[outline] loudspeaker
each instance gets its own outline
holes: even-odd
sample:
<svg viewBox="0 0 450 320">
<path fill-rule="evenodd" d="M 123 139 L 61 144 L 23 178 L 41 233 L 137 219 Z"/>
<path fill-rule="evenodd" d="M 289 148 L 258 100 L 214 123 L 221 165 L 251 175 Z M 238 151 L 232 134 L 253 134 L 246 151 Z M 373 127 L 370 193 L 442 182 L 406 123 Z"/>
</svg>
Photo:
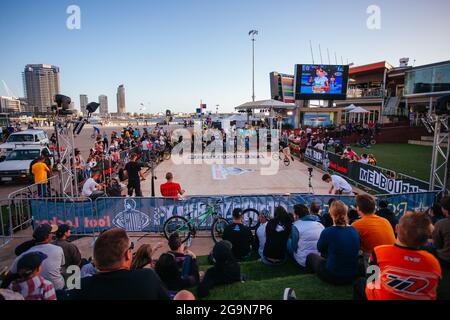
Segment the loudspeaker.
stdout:
<svg viewBox="0 0 450 320">
<path fill-rule="evenodd" d="M 93 113 L 97 110 L 100 105 L 101 104 L 94 102 L 89 103 L 86 107 L 86 111 L 87 109 L 88 113 Z"/>
</svg>

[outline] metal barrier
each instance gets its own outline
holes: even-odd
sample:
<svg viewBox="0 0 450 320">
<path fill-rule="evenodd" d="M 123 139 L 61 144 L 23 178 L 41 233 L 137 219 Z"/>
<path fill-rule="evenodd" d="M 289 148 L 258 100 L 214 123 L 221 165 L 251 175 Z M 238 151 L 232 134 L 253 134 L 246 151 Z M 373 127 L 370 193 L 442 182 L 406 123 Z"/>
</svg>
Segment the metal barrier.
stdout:
<svg viewBox="0 0 450 320">
<path fill-rule="evenodd" d="M 165 198 L 132 198 L 128 197 L 112 198 L 99 198 L 94 201 L 87 198 L 23 198 L 17 197 L 13 199 L 0 200 L 1 209 L 0 222 L 0 248 L 17 236 L 15 233 L 41 223 L 64 224 L 72 225 L 72 235 L 96 237 L 101 231 L 116 227 L 121 227 L 132 233 L 162 233 L 165 220 L 173 216 L 184 216 L 189 219 L 195 219 L 205 212 L 205 205 L 221 201 L 217 206 L 219 216 L 231 221 L 233 209 L 237 208 L 246 209 L 253 209 L 260 213 L 264 208 L 273 214 L 275 207 L 282 206 L 292 213 L 294 204 L 302 204 L 309 205 L 314 202 L 321 205 L 322 213 L 328 213 L 328 201 L 332 198 L 342 200 L 350 207 L 354 206 L 355 197 L 351 196 L 320 195 L 308 194 L 276 194 L 274 195 L 244 195 L 196 196 L 188 197 L 184 200 L 176 200 Z M 423 211 L 434 203 L 437 193 L 433 192 L 416 193 L 395 195 L 378 195 L 378 200 L 387 200 L 396 214 L 400 218 L 407 210 L 419 210 Z M 197 230 L 204 230 L 209 229 L 213 221 L 211 216 Z M 254 222 L 257 217 L 257 213 L 253 212 L 251 217 Z"/>
</svg>

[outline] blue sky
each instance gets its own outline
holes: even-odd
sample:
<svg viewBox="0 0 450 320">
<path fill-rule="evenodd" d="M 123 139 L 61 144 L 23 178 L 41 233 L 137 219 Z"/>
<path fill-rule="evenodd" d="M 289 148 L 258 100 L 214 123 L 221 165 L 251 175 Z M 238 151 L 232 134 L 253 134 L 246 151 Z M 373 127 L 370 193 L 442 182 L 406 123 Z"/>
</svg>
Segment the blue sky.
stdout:
<svg viewBox="0 0 450 320">
<path fill-rule="evenodd" d="M 128 0 L 1 0 L 0 5 L 0 37 L 2 44 L 0 59 L 0 79 L 4 80 L 16 95 L 23 96 L 22 71 L 27 63 L 42 63 L 58 65 L 61 70 L 61 90 L 79 106 L 79 94 L 87 94 L 90 101 L 97 101 L 100 94 L 108 95 L 110 111 L 116 112 L 116 90 L 118 85 L 125 84 L 127 111 L 137 111 L 141 102 L 147 106 L 146 112 L 158 112 L 168 108 L 174 111 L 193 112 L 202 98 L 211 110 L 219 103 L 219 111 L 232 111 L 234 107 L 251 99 L 251 42 L 247 34 L 250 29 L 260 30 L 256 45 L 256 99 L 270 98 L 269 72 L 274 71 L 293 73 L 295 63 L 311 63 L 309 40 L 313 42 L 316 62 L 320 61 L 317 45 L 321 44 L 324 63 L 328 62 L 326 48 L 330 49 L 333 64 L 335 51 L 339 60 L 354 62 L 358 65 L 385 60 L 396 66 L 400 57 L 410 57 L 418 65 L 450 59 L 450 0 L 323 0 L 319 1 L 305 0 Z M 67 7 L 72 4 L 78 5 L 81 10 L 81 30 L 66 29 Z M 374 4 L 381 8 L 381 30 L 370 30 L 366 27 L 367 7 Z M 0 85 L 0 95 L 5 93 Z"/>
</svg>

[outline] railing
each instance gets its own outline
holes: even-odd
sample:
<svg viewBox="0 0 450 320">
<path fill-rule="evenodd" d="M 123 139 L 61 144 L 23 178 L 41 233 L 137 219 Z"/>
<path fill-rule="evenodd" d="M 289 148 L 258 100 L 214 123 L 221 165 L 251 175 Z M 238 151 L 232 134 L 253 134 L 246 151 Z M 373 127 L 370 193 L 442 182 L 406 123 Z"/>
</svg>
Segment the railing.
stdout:
<svg viewBox="0 0 450 320">
<path fill-rule="evenodd" d="M 383 96 L 383 92 L 382 88 L 361 89 L 355 88 L 349 88 L 347 92 L 347 97 L 350 98 L 382 98 Z"/>
</svg>

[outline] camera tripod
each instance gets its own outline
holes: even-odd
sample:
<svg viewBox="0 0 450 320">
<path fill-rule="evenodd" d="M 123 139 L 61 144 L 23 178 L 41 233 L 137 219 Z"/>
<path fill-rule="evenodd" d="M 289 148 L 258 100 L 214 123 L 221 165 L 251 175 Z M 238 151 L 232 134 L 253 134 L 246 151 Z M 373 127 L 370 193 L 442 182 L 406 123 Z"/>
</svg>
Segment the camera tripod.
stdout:
<svg viewBox="0 0 450 320">
<path fill-rule="evenodd" d="M 308 180 L 308 193 L 310 193 L 314 194 L 314 188 L 312 184 L 313 170 L 313 168 L 308 168 L 309 175 Z"/>
</svg>

